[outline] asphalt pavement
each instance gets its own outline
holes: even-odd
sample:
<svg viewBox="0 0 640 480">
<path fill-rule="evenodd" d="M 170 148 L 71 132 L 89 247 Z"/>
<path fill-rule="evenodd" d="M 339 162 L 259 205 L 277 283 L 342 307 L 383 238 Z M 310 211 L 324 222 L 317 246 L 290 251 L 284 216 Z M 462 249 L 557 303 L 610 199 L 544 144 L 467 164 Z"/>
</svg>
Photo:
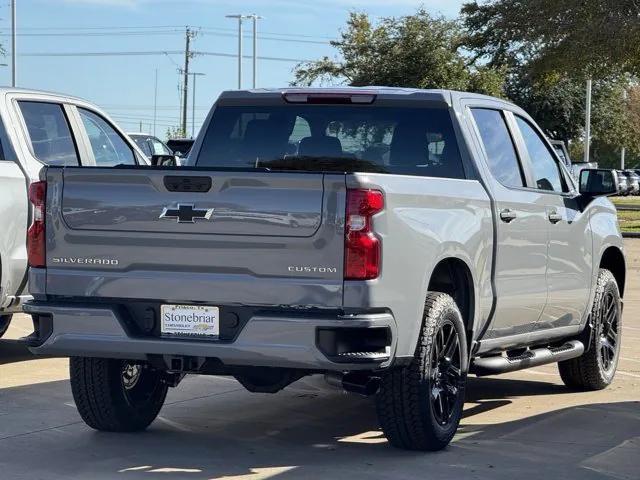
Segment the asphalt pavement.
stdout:
<svg viewBox="0 0 640 480">
<path fill-rule="evenodd" d="M 623 347 L 615 383 L 603 392 L 575 393 L 564 388 L 554 365 L 488 378 L 470 378 L 463 422 L 454 442 L 444 451 L 432 454 L 400 451 L 389 446 L 379 430 L 372 401 L 330 389 L 318 378 L 303 379 L 276 395 L 250 394 L 230 377 L 188 376 L 177 389 L 172 389 L 157 421 L 145 433 L 113 434 L 96 432 L 81 423 L 69 389 L 67 359 L 35 359 L 16 341 L 0 341 L 0 479 L 194 479 L 398 479 L 611 479 L 640 480 L 640 245 L 640 239 L 626 242 L 629 267 L 623 324 Z M 28 317 L 20 315 L 15 320 L 7 337 L 14 339 L 30 333 Z"/>
</svg>

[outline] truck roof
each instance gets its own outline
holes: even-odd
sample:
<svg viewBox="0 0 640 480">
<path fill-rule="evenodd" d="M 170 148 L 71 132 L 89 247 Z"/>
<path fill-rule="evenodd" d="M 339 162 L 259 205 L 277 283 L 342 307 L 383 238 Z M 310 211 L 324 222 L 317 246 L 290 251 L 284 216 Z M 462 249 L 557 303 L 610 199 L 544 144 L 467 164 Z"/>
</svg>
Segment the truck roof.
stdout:
<svg viewBox="0 0 640 480">
<path fill-rule="evenodd" d="M 233 90 L 223 91 L 220 96 L 221 99 L 242 98 L 248 98 L 255 95 L 274 96 L 289 93 L 303 93 L 307 92 L 326 93 L 341 93 L 345 94 L 352 93 L 369 93 L 384 97 L 396 96 L 400 97 L 405 96 L 412 96 L 419 97 L 423 99 L 442 101 L 449 104 L 455 99 L 461 98 L 470 99 L 480 99 L 496 101 L 511 105 L 515 104 L 504 99 L 475 93 L 443 89 L 425 89 L 401 87 L 369 86 L 358 87 L 344 86 L 337 87 L 298 87 L 268 88 L 241 90 Z"/>
<path fill-rule="evenodd" d="M 75 96 L 62 93 L 36 89 L 23 88 L 19 87 L 0 86 L 0 95 L 3 95 L 11 93 L 26 94 L 36 94 L 52 96 L 63 98 L 83 103 L 87 103 L 87 100 Z"/>
</svg>

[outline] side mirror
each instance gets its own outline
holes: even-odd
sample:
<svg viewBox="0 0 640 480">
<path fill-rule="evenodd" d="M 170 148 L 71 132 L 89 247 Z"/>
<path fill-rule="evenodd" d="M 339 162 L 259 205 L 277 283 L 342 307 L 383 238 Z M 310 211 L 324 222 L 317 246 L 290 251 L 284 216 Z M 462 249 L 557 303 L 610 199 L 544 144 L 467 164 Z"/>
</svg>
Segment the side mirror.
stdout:
<svg viewBox="0 0 640 480">
<path fill-rule="evenodd" d="M 594 197 L 615 195 L 620 193 L 617 174 L 615 171 L 608 169 L 584 169 L 580 171 L 579 184 L 579 193 L 588 197 Z"/>
<path fill-rule="evenodd" d="M 151 158 L 151 164 L 154 166 L 161 166 L 165 167 L 172 166 L 177 166 L 178 164 L 177 158 L 175 155 L 159 154 L 154 154 Z"/>
</svg>

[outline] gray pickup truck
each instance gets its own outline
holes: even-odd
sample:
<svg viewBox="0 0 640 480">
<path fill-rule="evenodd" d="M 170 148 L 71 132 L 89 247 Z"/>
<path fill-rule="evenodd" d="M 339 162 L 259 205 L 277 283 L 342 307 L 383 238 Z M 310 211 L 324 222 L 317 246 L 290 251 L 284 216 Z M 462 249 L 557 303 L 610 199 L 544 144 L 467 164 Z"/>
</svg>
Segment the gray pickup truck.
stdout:
<svg viewBox="0 0 640 480">
<path fill-rule="evenodd" d="M 26 306 L 36 326 L 28 339 L 33 353 L 70 356 L 71 385 L 78 410 L 88 426 L 104 431 L 143 430 L 157 417 L 169 386 L 176 386 L 186 373 L 233 376 L 250 391 L 272 393 L 307 375 L 324 374 L 329 382 L 352 392 L 375 395 L 380 424 L 391 445 L 416 450 L 438 450 L 451 442 L 461 417 L 467 374 L 491 375 L 555 362 L 570 389 L 604 389 L 613 380 L 620 349 L 622 298 L 625 284 L 623 245 L 614 208 L 606 197 L 617 192 L 617 180 L 609 170 L 584 170 L 577 188 L 539 128 L 523 110 L 503 100 L 461 92 L 379 88 L 325 90 L 297 89 L 226 92 L 213 107 L 185 167 L 46 168 L 32 198 L 47 239 L 38 249 L 47 253 L 32 264 L 29 281 L 34 300 Z"/>
</svg>

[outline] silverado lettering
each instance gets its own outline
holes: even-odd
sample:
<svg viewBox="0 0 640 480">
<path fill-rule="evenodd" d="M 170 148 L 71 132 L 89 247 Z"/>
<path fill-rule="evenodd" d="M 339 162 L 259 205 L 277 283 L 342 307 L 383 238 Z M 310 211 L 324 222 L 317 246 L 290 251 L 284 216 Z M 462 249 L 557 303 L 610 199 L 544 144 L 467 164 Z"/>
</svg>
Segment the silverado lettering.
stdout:
<svg viewBox="0 0 640 480">
<path fill-rule="evenodd" d="M 116 266 L 119 264 L 119 260 L 115 259 L 91 258 L 71 257 L 53 257 L 52 262 L 56 264 L 74 264 L 97 265 L 107 265 Z"/>
</svg>

